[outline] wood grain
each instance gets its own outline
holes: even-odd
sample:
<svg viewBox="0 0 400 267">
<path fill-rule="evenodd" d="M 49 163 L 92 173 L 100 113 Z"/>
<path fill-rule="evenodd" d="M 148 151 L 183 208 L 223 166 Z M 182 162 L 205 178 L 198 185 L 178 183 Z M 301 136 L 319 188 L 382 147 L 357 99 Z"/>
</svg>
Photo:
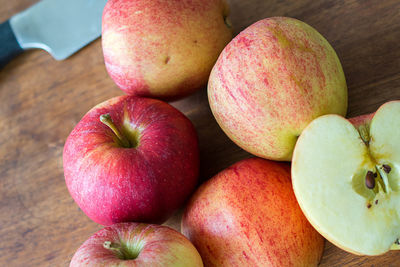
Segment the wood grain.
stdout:
<svg viewBox="0 0 400 267">
<path fill-rule="evenodd" d="M 60 62 L 55 61 L 44 51 L 30 51 L 20 56 L 0 71 L 0 237 L 0 266 L 67 266 L 75 250 L 93 233 L 101 227 L 88 219 L 79 209 L 68 194 L 64 181 L 62 166 L 62 150 L 66 137 L 83 115 L 94 105 L 122 93 L 108 76 L 104 67 L 100 41 L 97 40 L 67 60 Z M 396 0 L 297 1 L 261 0 L 231 0 L 231 18 L 236 34 L 257 20 L 272 16 L 291 16 L 307 22 L 325 36 L 336 50 L 344 68 L 349 88 L 349 117 L 371 112 L 388 100 L 400 99 L 400 1 Z M 209 109 L 205 88 L 190 97 L 173 103 L 193 121 L 199 134 L 201 153 L 201 181 L 208 179 L 222 169 L 239 160 L 250 156 L 231 142 L 218 127 Z M 327 242 L 321 266 L 399 266 L 400 252 L 392 252 L 376 257 L 361 257 L 349 254 Z M 7 1 L 0 0 L 0 21 L 36 2 L 31 0 Z M 179 229 L 180 211 L 167 224 Z"/>
</svg>

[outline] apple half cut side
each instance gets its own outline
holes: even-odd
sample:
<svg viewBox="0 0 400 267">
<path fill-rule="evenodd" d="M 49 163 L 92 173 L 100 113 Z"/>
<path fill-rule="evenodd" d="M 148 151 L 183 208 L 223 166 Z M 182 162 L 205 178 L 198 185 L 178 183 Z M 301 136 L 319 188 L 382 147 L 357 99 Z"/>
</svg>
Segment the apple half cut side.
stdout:
<svg viewBox="0 0 400 267">
<path fill-rule="evenodd" d="M 292 162 L 292 179 L 295 195 L 305 215 L 313 226 L 327 239 L 339 247 L 351 253 L 362 255 L 380 255 L 391 249 L 399 249 L 400 227 L 400 101 L 392 101 L 381 106 L 375 114 L 348 120 L 337 115 L 327 115 L 317 118 L 308 125 L 301 135 L 296 145 Z"/>
</svg>

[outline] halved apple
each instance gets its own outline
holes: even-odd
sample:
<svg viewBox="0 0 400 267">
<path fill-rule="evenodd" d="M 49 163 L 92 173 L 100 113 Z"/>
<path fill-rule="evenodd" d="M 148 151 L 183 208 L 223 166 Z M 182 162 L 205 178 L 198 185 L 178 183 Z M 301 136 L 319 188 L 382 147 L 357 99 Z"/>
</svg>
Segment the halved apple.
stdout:
<svg viewBox="0 0 400 267">
<path fill-rule="evenodd" d="M 337 115 L 327 115 L 319 117 L 310 123 L 302 133 L 295 147 L 292 163 L 292 179 L 294 191 L 301 208 L 312 225 L 328 240 L 346 251 L 362 255 L 380 255 L 391 249 L 399 249 L 400 227 L 400 101 L 392 101 L 381 106 L 375 114 L 348 120 Z"/>
</svg>

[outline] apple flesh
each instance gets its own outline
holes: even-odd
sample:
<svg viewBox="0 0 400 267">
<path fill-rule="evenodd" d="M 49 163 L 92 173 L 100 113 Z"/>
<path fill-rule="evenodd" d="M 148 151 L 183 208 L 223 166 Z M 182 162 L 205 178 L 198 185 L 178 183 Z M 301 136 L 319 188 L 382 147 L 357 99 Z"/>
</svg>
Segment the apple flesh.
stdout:
<svg viewBox="0 0 400 267">
<path fill-rule="evenodd" d="M 110 225 L 114 223 L 130 221 L 153 223 L 162 223 L 177 209 L 181 207 L 194 190 L 197 183 L 199 167 L 199 151 L 196 131 L 189 119 L 171 105 L 158 100 L 128 96 L 121 96 L 109 100 L 95 107 L 86 114 L 70 134 L 65 144 L 63 156 L 64 173 L 67 186 L 71 195 L 78 205 L 92 220 L 103 225 Z"/>
<path fill-rule="evenodd" d="M 295 198 L 292 188 L 290 176 L 290 166 L 284 163 L 273 162 L 257 158 L 252 158 L 237 163 L 221 172 L 201 186 L 191 199 L 185 210 L 182 220 L 182 233 L 189 238 L 198 250 L 206 266 L 316 266 L 322 256 L 324 240 L 312 227 L 302 213 Z"/>
<path fill-rule="evenodd" d="M 218 123 L 224 131 L 234 142 L 245 150 L 257 156 L 274 160 L 290 161 L 295 143 L 302 130 L 314 119 L 324 114 L 336 114 L 345 115 L 347 108 L 347 87 L 343 71 L 339 60 L 335 52 L 326 39 L 310 26 L 296 19 L 281 17 L 274 17 L 262 20 L 250 26 L 233 39 L 226 47 L 221 54 L 211 73 L 208 86 L 208 96 L 211 109 Z"/>
<path fill-rule="evenodd" d="M 166 226 L 131 223 L 120 223 L 105 228 L 99 231 L 89 238 L 77 251 L 71 260 L 70 267 L 98 266 L 155 266 L 180 266 L 184 267 L 188 266 L 199 267 L 203 266 L 201 258 L 195 247 L 191 244 L 189 240 L 176 231 Z"/>
<path fill-rule="evenodd" d="M 102 30 L 102 44 L 105 63 L 108 72 L 117 85 L 128 94 L 166 99 L 175 99 L 185 96 L 206 85 L 211 70 L 221 51 L 232 38 L 231 28 L 227 19 L 229 12 L 229 7 L 225 0 L 167 0 L 109 0 L 104 8 Z"/>
<path fill-rule="evenodd" d="M 383 105 L 373 114 L 349 120 L 336 115 L 326 115 L 316 119 L 303 131 L 296 145 L 293 156 L 292 169 L 293 188 L 298 201 L 304 213 L 313 226 L 327 239 L 341 248 L 352 253 L 366 255 L 378 255 L 388 251 L 400 236 L 400 101 L 393 101 Z"/>
</svg>

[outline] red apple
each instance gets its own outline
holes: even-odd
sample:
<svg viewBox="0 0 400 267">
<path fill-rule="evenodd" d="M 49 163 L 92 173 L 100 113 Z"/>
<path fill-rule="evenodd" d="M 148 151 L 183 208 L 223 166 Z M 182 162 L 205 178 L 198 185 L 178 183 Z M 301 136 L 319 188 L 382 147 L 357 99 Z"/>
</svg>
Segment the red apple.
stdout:
<svg viewBox="0 0 400 267">
<path fill-rule="evenodd" d="M 99 231 L 89 238 L 77 251 L 71 260 L 70 267 L 93 266 L 93 267 L 106 266 L 150 266 L 155 267 L 160 266 L 188 266 L 199 267 L 203 266 L 201 257 L 194 246 L 183 235 L 168 227 L 164 226 L 133 223 L 119 223 L 103 229 Z"/>
<path fill-rule="evenodd" d="M 105 7 L 103 15 L 102 44 L 105 63 L 108 72 L 117 85 L 128 94 L 167 99 L 183 97 L 206 85 L 211 70 L 221 51 L 232 38 L 230 23 L 226 20 L 229 13 L 229 7 L 225 0 L 109 0 Z"/>
<path fill-rule="evenodd" d="M 221 172 L 201 186 L 189 202 L 182 220 L 182 231 L 192 242 L 198 250 L 206 266 L 316 266 L 322 256 L 324 241 L 308 222 L 300 209 L 292 189 L 289 165 L 256 158 L 252 158 L 237 163 Z"/>
<path fill-rule="evenodd" d="M 238 145 L 247 151 L 257 156 L 273 160 L 290 161 L 297 138 L 305 127 L 314 119 L 324 114 L 336 114 L 345 115 L 347 108 L 347 87 L 341 64 L 334 50 L 325 38 L 318 33 L 315 29 L 305 23 L 295 19 L 282 17 L 275 17 L 262 20 L 250 26 L 233 39 L 222 52 L 211 73 L 208 86 L 208 96 L 211 109 L 218 123 L 227 135 Z"/>
<path fill-rule="evenodd" d="M 86 114 L 73 130 L 67 140 L 64 149 L 63 157 L 65 180 L 70 193 L 81 209 L 94 221 L 103 225 L 109 225 L 119 222 L 131 221 L 155 223 L 160 223 L 167 219 L 174 211 L 182 205 L 195 188 L 198 179 L 199 163 L 199 152 L 196 132 L 190 120 L 172 106 L 159 100 L 135 97 L 122 96 L 111 99 L 96 106 Z"/>
</svg>

